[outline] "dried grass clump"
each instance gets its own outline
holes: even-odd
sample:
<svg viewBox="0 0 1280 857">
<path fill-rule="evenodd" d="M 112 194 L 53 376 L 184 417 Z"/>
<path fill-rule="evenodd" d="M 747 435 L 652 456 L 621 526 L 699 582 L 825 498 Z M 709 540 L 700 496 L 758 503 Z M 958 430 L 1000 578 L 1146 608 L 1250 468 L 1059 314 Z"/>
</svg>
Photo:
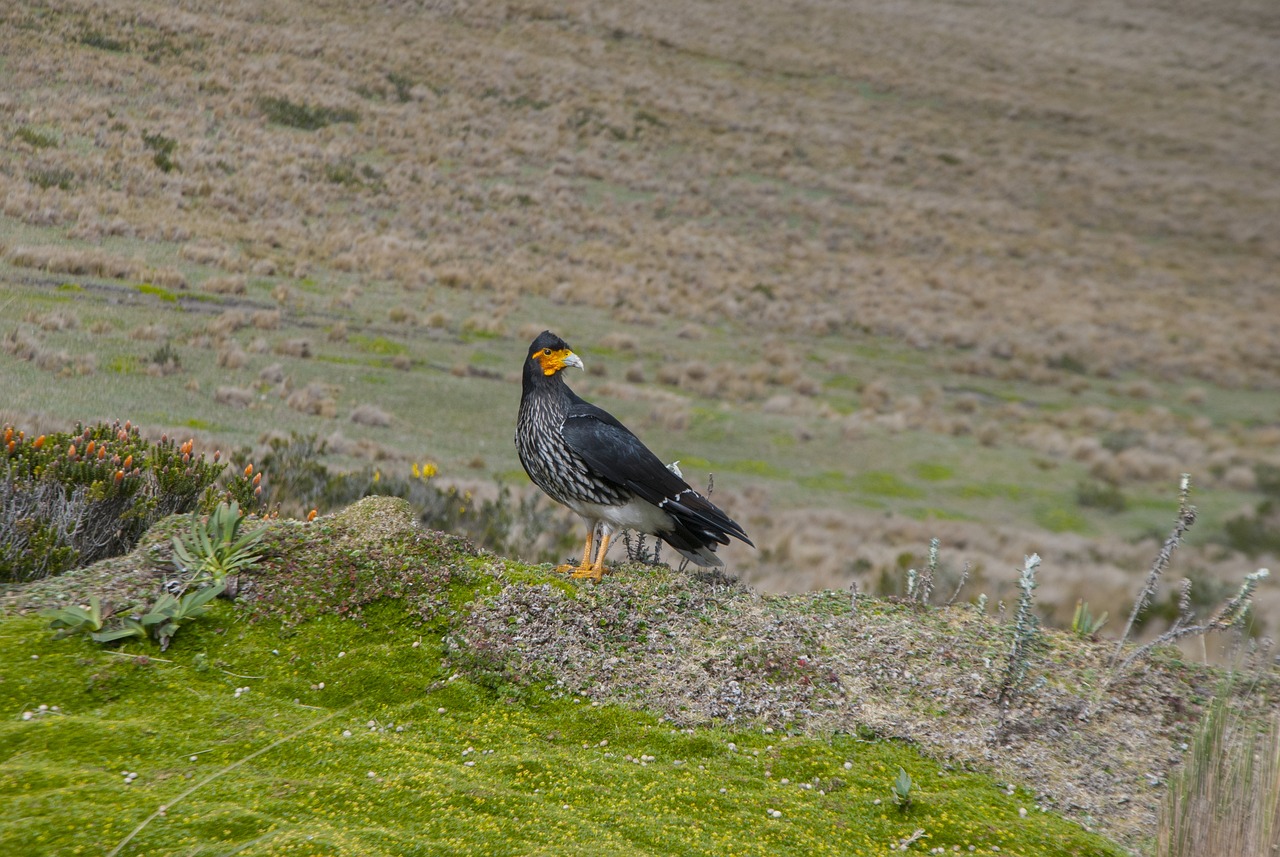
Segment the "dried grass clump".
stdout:
<svg viewBox="0 0 1280 857">
<path fill-rule="evenodd" d="M 46 331 L 55 332 L 76 329 L 79 324 L 79 319 L 73 315 L 56 310 L 48 313 L 30 313 L 24 317 L 24 321 L 35 325 Z"/>
<path fill-rule="evenodd" d="M 411 326 L 418 326 L 419 320 L 415 313 L 403 307 L 397 306 L 391 308 L 388 313 L 388 317 L 389 321 L 395 324 L 405 324 Z"/>
<path fill-rule="evenodd" d="M 143 279 L 146 273 L 146 267 L 138 260 L 124 259 L 96 249 L 79 250 L 56 246 L 18 246 L 8 253 L 6 261 L 15 266 L 47 271 L 51 273 L 62 273 L 85 276 L 95 276 L 110 279 Z"/>
<path fill-rule="evenodd" d="M 286 401 L 288 407 L 301 413 L 328 418 L 334 418 L 337 412 L 336 389 L 330 385 L 319 382 L 311 382 L 305 387 L 291 394 Z"/>
<path fill-rule="evenodd" d="M 244 295 L 247 291 L 247 279 L 241 274 L 210 277 L 201 284 L 201 289 L 212 294 L 233 295 Z"/>
<path fill-rule="evenodd" d="M 219 404 L 235 408 L 246 408 L 251 406 L 256 398 L 253 391 L 247 389 L 231 386 L 219 386 L 215 392 L 215 401 Z"/>
<path fill-rule="evenodd" d="M 278 385 L 283 384 L 286 380 L 286 376 L 282 364 L 278 363 L 274 363 L 263 368 L 259 373 L 258 377 L 261 382 L 271 385 Z"/>
<path fill-rule="evenodd" d="M 251 318 L 251 322 L 255 328 L 263 330 L 274 330 L 280 327 L 282 319 L 282 313 L 278 310 L 259 310 L 254 312 Z"/>
<path fill-rule="evenodd" d="M 351 422 L 361 425 L 373 427 L 387 427 L 391 425 L 392 419 L 391 415 L 377 406 L 370 404 L 360 404 L 352 411 L 350 417 Z"/>
<path fill-rule="evenodd" d="M 0 349 L 14 357 L 34 364 L 40 369 L 64 376 L 93 374 L 96 369 L 96 357 L 91 354 L 74 356 L 62 349 L 52 349 L 45 346 L 34 336 L 22 330 L 14 330 L 0 342 Z"/>
<path fill-rule="evenodd" d="M 187 290 L 188 284 L 185 275 L 176 268 L 158 268 L 149 270 L 145 278 L 150 284 L 163 288 L 173 290 Z"/>
<path fill-rule="evenodd" d="M 148 323 L 134 328 L 130 333 L 130 337 L 135 340 L 148 341 L 168 340 L 172 338 L 170 331 L 164 325 L 156 323 Z"/>
<path fill-rule="evenodd" d="M 860 401 L 862 407 L 879 413 L 889 413 L 893 408 L 893 393 L 889 386 L 886 382 L 877 379 L 866 383 L 861 390 Z"/>
<path fill-rule="evenodd" d="M 216 245 L 197 243 L 189 243 L 182 246 L 179 250 L 179 256 L 183 259 L 197 264 L 218 267 L 222 266 L 229 255 L 226 249 Z"/>
<path fill-rule="evenodd" d="M 613 331 L 601 337 L 598 343 L 599 348 L 628 353 L 635 352 L 639 344 L 635 337 L 627 333 L 619 331 Z M 535 330 L 525 337 L 526 330 L 522 329 L 522 339 L 527 338 L 532 339 L 540 330 Z"/>
<path fill-rule="evenodd" d="M 463 333 L 476 334 L 495 337 L 506 337 L 506 328 L 500 314 L 486 316 L 474 315 L 464 320 L 461 328 Z"/>
<path fill-rule="evenodd" d="M 275 349 L 275 353 L 286 356 L 304 359 L 312 357 L 313 353 L 311 341 L 305 338 L 292 338 L 276 344 Z"/>
<path fill-rule="evenodd" d="M 338 321 L 329 328 L 326 334 L 327 340 L 331 342 L 346 342 L 348 335 L 348 328 L 346 323 L 342 321 Z"/>
<path fill-rule="evenodd" d="M 218 350 L 216 361 L 219 367 L 230 369 L 240 369 L 245 367 L 249 361 L 248 355 L 236 342 L 229 342 Z"/>
<path fill-rule="evenodd" d="M 206 331 L 212 336 L 221 339 L 247 326 L 249 322 L 247 315 L 243 311 L 236 309 L 230 309 L 223 312 L 208 322 L 205 327 Z"/>
</svg>

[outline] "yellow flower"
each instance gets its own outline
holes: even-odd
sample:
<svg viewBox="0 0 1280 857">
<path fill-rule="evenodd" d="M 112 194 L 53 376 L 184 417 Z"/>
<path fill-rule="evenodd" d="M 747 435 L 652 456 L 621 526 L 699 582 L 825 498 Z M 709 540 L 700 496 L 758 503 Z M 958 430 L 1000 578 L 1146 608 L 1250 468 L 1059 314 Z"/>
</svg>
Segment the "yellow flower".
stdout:
<svg viewBox="0 0 1280 857">
<path fill-rule="evenodd" d="M 373 481 L 376 485 L 380 480 L 380 470 L 375 470 L 373 477 Z"/>
</svg>

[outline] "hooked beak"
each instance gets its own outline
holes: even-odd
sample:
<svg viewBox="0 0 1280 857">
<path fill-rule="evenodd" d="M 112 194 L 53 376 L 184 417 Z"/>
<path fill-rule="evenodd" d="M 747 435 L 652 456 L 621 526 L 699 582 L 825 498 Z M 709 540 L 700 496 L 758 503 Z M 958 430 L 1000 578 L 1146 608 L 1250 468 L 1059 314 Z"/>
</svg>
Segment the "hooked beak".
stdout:
<svg viewBox="0 0 1280 857">
<path fill-rule="evenodd" d="M 583 362 L 574 352 L 568 352 L 563 359 L 563 363 L 566 367 L 570 366 L 585 370 Z"/>
</svg>

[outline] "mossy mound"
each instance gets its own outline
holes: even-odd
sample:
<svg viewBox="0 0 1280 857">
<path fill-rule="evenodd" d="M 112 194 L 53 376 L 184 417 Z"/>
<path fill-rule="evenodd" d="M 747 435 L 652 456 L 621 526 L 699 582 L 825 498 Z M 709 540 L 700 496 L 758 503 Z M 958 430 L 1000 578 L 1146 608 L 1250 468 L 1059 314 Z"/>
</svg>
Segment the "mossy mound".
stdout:
<svg viewBox="0 0 1280 857">
<path fill-rule="evenodd" d="M 373 498 L 313 523 L 270 522 L 261 567 L 240 577 L 237 598 L 183 627 L 166 653 L 139 639 L 108 649 L 79 636 L 56 642 L 32 608 L 91 596 L 124 600 L 170 575 L 167 541 L 181 521 L 166 521 L 126 562 L 91 567 L 10 593 L 0 628 L 0 705 L 15 716 L 0 722 L 1 851 L 16 854 L 158 854 L 181 853 L 409 855 L 418 854 L 854 854 L 878 852 L 921 833 L 912 847 L 1027 855 L 1122 854 L 1122 849 L 1047 810 L 1041 797 L 856 728 L 835 732 L 823 716 L 826 674 L 810 666 L 832 656 L 822 638 L 852 613 L 832 596 L 761 600 L 735 584 L 658 569 L 622 567 L 599 588 L 480 553 L 459 538 L 419 530 L 402 501 Z M 688 659 L 706 657 L 705 675 L 733 669 L 746 699 L 776 699 L 787 716 L 743 706 L 731 719 L 724 711 L 672 708 L 697 671 Z M 902 606 L 866 601 L 856 638 L 892 624 L 946 626 Z M 896 808 L 889 788 L 901 766 L 915 782 L 910 808 Z M 775 636 L 742 637 L 749 616 Z M 676 650 L 686 652 L 681 669 L 667 673 Z"/>
</svg>

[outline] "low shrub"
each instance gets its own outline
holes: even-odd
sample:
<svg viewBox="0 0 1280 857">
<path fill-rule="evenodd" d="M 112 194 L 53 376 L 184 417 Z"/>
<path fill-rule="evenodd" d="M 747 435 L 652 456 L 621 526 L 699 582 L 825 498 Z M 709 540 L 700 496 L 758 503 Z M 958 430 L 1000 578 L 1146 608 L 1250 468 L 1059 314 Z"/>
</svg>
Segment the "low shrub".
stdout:
<svg viewBox="0 0 1280 857">
<path fill-rule="evenodd" d="M 158 443 L 145 440 L 135 426 L 114 422 L 85 427 L 78 424 L 72 432 L 29 437 L 15 426 L 5 426 L 0 444 L 0 581 L 24 581 L 45 577 L 131 550 L 149 526 L 165 516 L 215 506 L 218 497 L 213 485 L 225 466 L 216 452 L 211 460 L 193 453 L 194 440 L 179 443 L 164 436 Z M 226 486 L 226 494 L 245 505 L 258 503 L 258 485 L 249 475 L 235 477 Z"/>
</svg>

